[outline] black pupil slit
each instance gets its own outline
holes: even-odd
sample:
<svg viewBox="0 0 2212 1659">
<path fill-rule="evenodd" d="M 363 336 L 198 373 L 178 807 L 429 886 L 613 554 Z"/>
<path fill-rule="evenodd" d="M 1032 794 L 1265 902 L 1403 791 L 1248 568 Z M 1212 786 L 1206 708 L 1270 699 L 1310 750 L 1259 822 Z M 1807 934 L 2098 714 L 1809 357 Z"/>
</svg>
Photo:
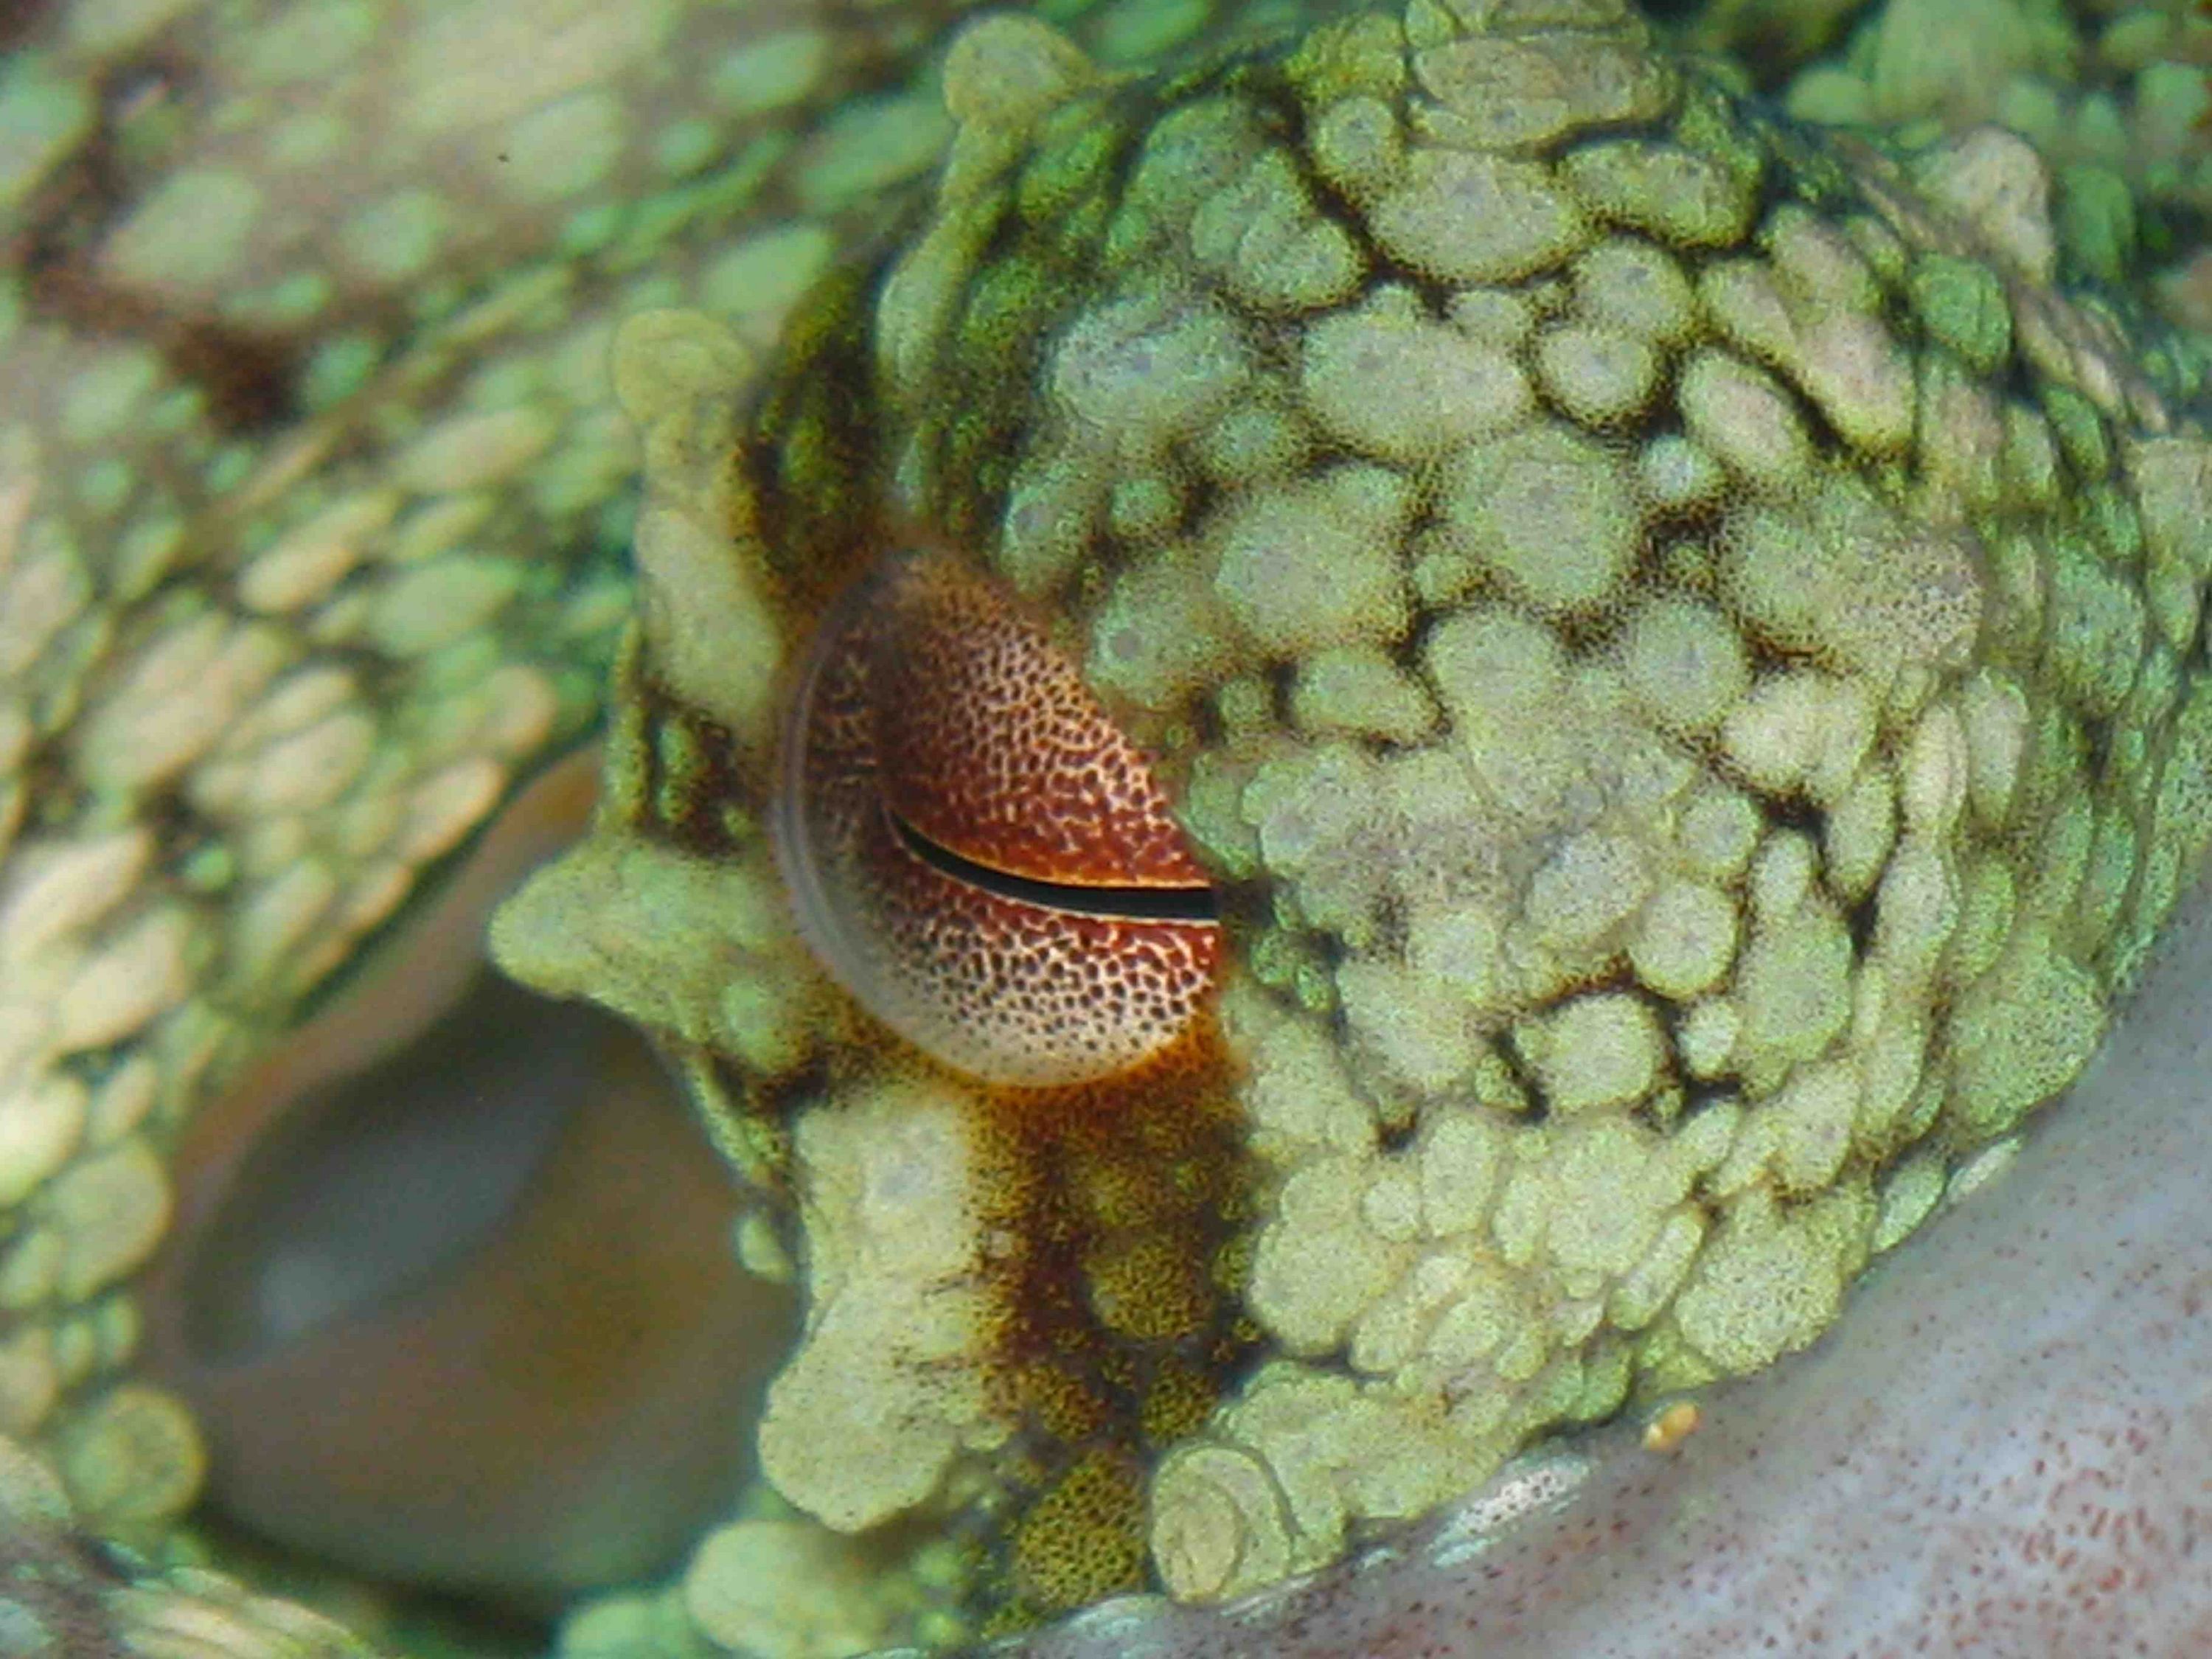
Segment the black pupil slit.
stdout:
<svg viewBox="0 0 2212 1659">
<path fill-rule="evenodd" d="M 947 877 L 1006 900 L 1083 915 L 1128 920 L 1209 923 L 1218 921 L 1218 906 L 1211 887 L 1093 886 L 1047 882 L 1012 874 L 965 858 L 933 841 L 885 806 L 884 816 L 902 846 L 917 859 Z"/>
</svg>

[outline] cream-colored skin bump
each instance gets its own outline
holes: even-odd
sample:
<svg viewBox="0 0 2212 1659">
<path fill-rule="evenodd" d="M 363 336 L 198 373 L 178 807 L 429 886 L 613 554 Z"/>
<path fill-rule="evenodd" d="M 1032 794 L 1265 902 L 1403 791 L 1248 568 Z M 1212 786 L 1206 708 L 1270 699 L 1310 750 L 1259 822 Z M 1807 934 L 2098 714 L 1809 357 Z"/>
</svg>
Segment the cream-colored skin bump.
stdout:
<svg viewBox="0 0 2212 1659">
<path fill-rule="evenodd" d="M 1629 1390 L 1761 1364 L 1824 1327 L 1874 1236 L 1874 1176 L 1898 1145 L 1986 1130 L 2079 1064 L 2100 1025 L 2087 969 L 2014 905 L 1984 904 L 1969 949 L 1958 896 L 1989 855 L 1964 843 L 1970 798 L 2010 802 L 1986 823 L 2019 823 L 2027 740 L 1977 652 L 2020 617 L 2027 586 L 1990 561 L 1992 513 L 2031 542 L 2061 497 L 2004 493 L 2005 455 L 2051 430 L 2065 466 L 2109 474 L 2116 382 L 2081 350 L 2086 323 L 2045 298 L 2002 290 L 2045 338 L 2030 355 L 2063 379 L 2046 410 L 2002 398 L 1934 351 L 1998 362 L 1984 272 L 2028 246 L 1959 173 L 1946 187 L 1968 228 L 1936 219 L 1878 175 L 1852 216 L 1759 200 L 1758 181 L 1790 165 L 1668 82 L 1638 94 L 1682 115 L 1667 142 L 1571 134 L 1557 167 L 1495 137 L 1463 149 L 1443 141 L 1492 118 L 1467 80 L 1419 60 L 1439 111 L 1426 126 L 1378 115 L 1402 72 L 1363 22 L 1304 60 L 1316 165 L 1348 191 L 1376 246 L 1438 295 L 1375 281 L 1352 297 L 1223 283 L 1192 297 L 1104 274 L 1044 332 L 1048 411 L 1024 432 L 1000 555 L 1014 580 L 1077 606 L 1101 685 L 1164 733 L 1206 694 L 1233 740 L 1190 769 L 1200 836 L 1273 878 L 1251 963 L 1282 1000 L 1272 1020 L 1343 1034 L 1360 1081 L 1340 1116 L 1272 1071 L 1284 1040 L 1244 1025 L 1273 1195 L 1255 1248 L 1249 1305 L 1302 1369 L 1255 1381 L 1191 1456 L 1155 1488 L 1156 1547 L 1188 1583 L 1240 1587 L 1240 1567 L 1443 1492 L 1528 1423 L 1606 1413 Z M 1146 150 L 1131 189 L 1156 216 L 1145 234 L 1206 269 L 1269 140 L 1199 96 L 1162 122 L 1188 149 Z M 2041 553 L 2075 629 L 2036 650 L 2033 697 L 2102 719 L 2129 705 L 2147 623 L 2139 576 Z M 1513 1171 L 1432 1233 L 1407 1155 L 1359 1133 L 1355 1110 L 1422 1134 L 1449 1101 L 1479 1103 Z M 1188 501 L 1186 476 L 1155 459 L 1232 395 L 1353 450 L 1369 470 L 1313 463 L 1285 487 L 1266 447 L 1205 453 L 1206 505 L 1134 512 L 1135 501 Z M 927 454 L 943 359 L 913 345 L 893 363 L 904 453 Z M 1391 672 L 1411 665 L 1443 719 L 1371 748 Z M 947 190 L 921 246 L 980 246 L 991 201 Z M 1427 1454 L 1315 1474 L 1316 1443 L 1348 1460 L 1378 1422 Z M 1607 423 L 1672 398 L 1683 430 L 1625 442 Z M 887 329 L 945 331 L 946 313 L 906 307 L 894 274 Z M 1920 448 L 1929 466 L 1917 493 L 1876 482 L 1885 462 Z M 908 474 L 903 499 L 966 501 L 965 480 Z M 1290 669 L 1289 728 L 1245 687 Z M 1108 548 L 1078 592 L 1071 520 Z M 2031 833 L 2056 854 L 2084 831 L 2060 808 Z M 1532 330 L 1565 280 L 1584 315 Z M 1903 289 L 1920 293 L 1923 334 L 1892 323 Z M 1935 252 L 1966 265 L 1913 280 L 1914 259 Z M 1466 58 L 1511 53 L 1469 29 Z M 2003 1035 L 1983 1011 L 2000 1001 L 2022 1017 Z M 1296 382 L 1271 365 L 1297 340 Z"/>
<path fill-rule="evenodd" d="M 783 1495 L 839 1532 L 853 1533 L 915 1509 L 938 1492 L 956 1455 L 996 1443 L 1007 1431 L 994 1419 L 977 1344 L 976 1241 L 963 1226 L 975 1180 L 969 1125 L 951 1091 L 890 1084 L 803 1117 L 796 1130 L 809 1182 L 800 1199 L 809 1241 L 810 1315 L 803 1342 L 771 1389 L 759 1433 L 763 1468 Z"/>
<path fill-rule="evenodd" d="M 647 487 L 633 543 L 637 576 L 639 625 L 653 643 L 656 668 L 671 690 L 727 725 L 746 744 L 765 744 L 781 647 L 781 634 L 760 591 L 760 572 L 742 543 L 731 544 L 735 506 L 728 475 L 739 406 L 756 374 L 750 354 L 724 326 L 700 313 L 648 312 L 627 319 L 615 337 L 612 371 L 616 392 L 645 446 Z"/>
<path fill-rule="evenodd" d="M 161 117 L 112 203 L 95 204 L 64 284 L 108 286 L 98 324 L 45 313 L 10 281 L 0 367 L 13 422 L 0 442 L 0 1099 L 11 1226 L 0 1252 L 5 1430 L 56 1444 L 84 1398 L 107 1394 L 131 1362 L 130 1277 L 165 1225 L 164 1150 L 200 1095 L 270 1040 L 292 1006 L 404 906 L 422 873 L 480 823 L 530 762 L 586 725 L 629 599 L 617 560 L 637 455 L 605 368 L 614 319 L 647 301 L 635 264 L 602 256 L 635 209 L 655 218 L 660 304 L 693 301 L 725 239 L 733 195 L 699 190 L 749 143 L 775 143 L 808 96 L 836 96 L 825 37 L 801 14 L 716 19 L 701 9 L 571 5 L 531 13 L 484 4 L 426 21 L 349 7 L 229 37 L 169 8 L 58 10 L 22 45 L 37 73 L 8 96 L 9 120 L 39 135 L 0 179 L 11 223 L 48 213 L 40 194 L 99 143 L 107 72 L 154 53 Z M 148 1632 L 174 1615 L 244 1650 L 270 1631 L 330 1653 L 349 1641 L 313 1618 L 203 1589 L 114 1603 L 108 1623 Z M 811 227 L 827 242 L 900 170 L 878 167 L 857 193 L 814 155 L 769 166 L 780 191 L 804 178 Z M 224 405 L 237 343 L 295 342 L 237 381 L 279 405 L 240 421 Z M 81 1499 L 110 1490 L 116 1437 L 90 1436 L 69 1466 Z M 748 290 L 720 309 L 749 338 L 773 336 L 781 300 Z M 162 346 L 203 325 L 233 330 L 234 349 L 168 361 Z M 155 1508 L 189 1502 L 189 1482 L 148 1483 Z"/>
</svg>

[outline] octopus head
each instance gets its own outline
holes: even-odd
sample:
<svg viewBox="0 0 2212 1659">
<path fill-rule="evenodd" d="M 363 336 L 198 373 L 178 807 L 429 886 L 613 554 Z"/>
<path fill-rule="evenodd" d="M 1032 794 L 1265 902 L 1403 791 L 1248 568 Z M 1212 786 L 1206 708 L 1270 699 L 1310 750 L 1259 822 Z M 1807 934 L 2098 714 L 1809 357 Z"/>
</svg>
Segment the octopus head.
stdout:
<svg viewBox="0 0 2212 1659">
<path fill-rule="evenodd" d="M 1337 1558 L 1361 1537 L 1465 1491 L 1538 1436 L 1764 1365 L 1825 1331 L 1860 1269 L 1930 1214 L 1952 1176 L 2083 1065 L 2208 826 L 2156 777 L 2187 760 L 2202 703 L 2173 668 L 2197 613 L 2160 601 L 2203 538 L 2176 504 L 2202 453 L 2112 323 L 2053 294 L 2040 162 L 1998 134 L 1889 157 L 1785 129 L 1660 52 L 1625 9 L 1361 14 L 1146 78 L 1108 75 L 1034 21 L 990 19 L 963 33 L 944 71 L 956 132 L 933 200 L 902 245 L 821 283 L 765 362 L 702 316 L 652 313 L 624 328 L 615 379 L 648 458 L 635 550 L 641 588 L 593 833 L 501 912 L 493 948 L 524 981 L 612 1007 L 653 1033 L 744 1178 L 774 1195 L 809 1311 L 759 1420 L 761 1470 L 824 1559 L 867 1561 L 886 1639 L 921 1628 L 903 1595 L 965 1631 L 1024 1621 L 1150 1583 L 1191 1600 L 1228 1596 Z M 792 1534 L 737 1522 L 694 1566 L 693 1602 L 754 1609 Z M 951 1571 L 913 1539 L 966 1540 Z"/>
</svg>

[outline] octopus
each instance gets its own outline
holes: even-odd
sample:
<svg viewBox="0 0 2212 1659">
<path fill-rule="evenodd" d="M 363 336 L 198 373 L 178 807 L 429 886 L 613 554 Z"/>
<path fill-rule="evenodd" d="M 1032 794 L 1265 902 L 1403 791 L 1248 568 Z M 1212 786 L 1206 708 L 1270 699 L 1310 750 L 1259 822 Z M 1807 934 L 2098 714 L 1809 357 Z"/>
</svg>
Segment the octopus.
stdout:
<svg viewBox="0 0 2212 1659">
<path fill-rule="evenodd" d="M 1617 0 L 1106 0 L 967 17 L 957 6 L 84 3 L 16 13 L 0 76 L 0 1650 L 53 1656 L 507 1651 L 825 1659 L 878 1650 L 1394 1651 L 1479 1634 L 1499 1652 L 1747 1651 L 1758 1639 L 1966 1647 L 2001 1615 L 1904 1589 L 1893 1626 L 1838 1607 L 1836 1553 L 2054 1572 L 2006 1603 L 2024 1650 L 2202 1640 L 2202 1261 L 2176 1027 L 2202 1018 L 2188 973 L 2153 961 L 2212 838 L 2211 512 L 2206 26 L 2181 9 L 1726 5 L 1655 21 Z M 1971 1492 L 1921 1539 L 1827 1523 L 1844 1484 L 1894 1504 Z"/>
</svg>

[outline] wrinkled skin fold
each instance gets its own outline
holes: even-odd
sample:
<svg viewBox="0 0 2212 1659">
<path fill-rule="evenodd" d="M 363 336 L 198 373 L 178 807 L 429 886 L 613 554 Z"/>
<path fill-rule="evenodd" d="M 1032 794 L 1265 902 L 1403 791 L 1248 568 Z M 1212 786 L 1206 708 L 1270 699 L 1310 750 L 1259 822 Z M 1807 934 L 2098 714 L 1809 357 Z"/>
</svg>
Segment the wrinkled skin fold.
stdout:
<svg viewBox="0 0 2212 1659">
<path fill-rule="evenodd" d="M 198 1627 L 240 1651 L 351 1651 L 360 1638 L 207 1572 L 178 1522 L 199 1489 L 200 1437 L 173 1396 L 134 1376 L 137 1276 L 171 1219 L 166 1158 L 195 1109 L 327 997 L 541 761 L 605 717 L 605 771 L 592 830 L 509 902 L 490 943 L 517 981 L 634 1020 L 678 1076 L 747 1194 L 746 1266 L 802 1284 L 806 1320 L 753 1425 L 761 1475 L 673 1579 L 575 1610 L 572 1650 L 834 1653 L 1013 1631 L 1132 1589 L 1209 1601 L 1320 1567 L 1478 1485 L 1529 1440 L 1756 1370 L 1821 1335 L 1856 1276 L 1960 1191 L 2090 1057 L 2212 834 L 2201 614 L 2212 483 L 2182 225 L 2194 188 L 2182 33 L 2103 39 L 2083 107 L 2136 125 L 2117 150 L 2056 91 L 2067 22 L 2041 18 L 2002 85 L 1954 88 L 1958 125 L 1902 128 L 1945 89 L 1912 74 L 1911 10 L 1793 84 L 1787 115 L 1600 0 L 1581 6 L 990 20 L 952 36 L 921 6 L 828 40 L 803 13 L 465 9 L 439 21 L 305 11 L 246 53 L 196 15 L 34 21 L 0 95 L 21 140 L 1 178 L 27 222 L 0 347 L 13 410 L 0 450 L 0 1415 L 11 1553 L 40 1573 L 0 1613 L 71 1651 L 154 1650 Z M 773 830 L 799 667 L 842 593 L 925 547 L 1048 636 L 1154 775 L 1218 909 L 1218 995 L 1133 1063 L 1005 1073 L 885 1014 L 792 913 Z M 307 186 L 353 127 L 396 135 L 332 191 Z M 71 1524 L 122 1553 L 72 1555 Z"/>
</svg>

